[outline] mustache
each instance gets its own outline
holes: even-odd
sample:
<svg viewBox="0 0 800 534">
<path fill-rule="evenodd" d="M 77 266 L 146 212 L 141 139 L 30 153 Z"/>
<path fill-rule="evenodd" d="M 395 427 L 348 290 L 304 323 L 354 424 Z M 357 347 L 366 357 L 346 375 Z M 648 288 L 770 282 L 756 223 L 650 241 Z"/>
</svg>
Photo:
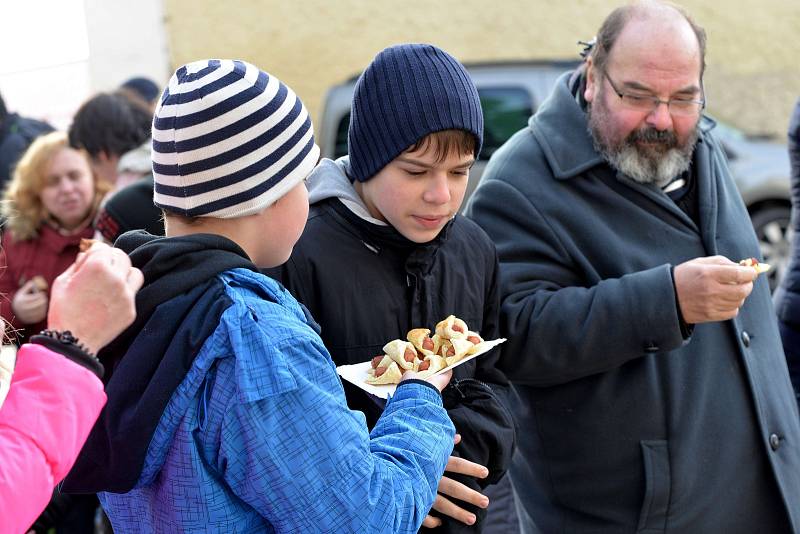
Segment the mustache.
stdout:
<svg viewBox="0 0 800 534">
<path fill-rule="evenodd" d="M 651 144 L 663 144 L 665 149 L 675 148 L 678 144 L 677 137 L 674 132 L 667 130 L 660 131 L 654 128 L 645 128 L 645 129 L 633 131 L 627 138 L 627 142 L 631 144 L 641 142 Z"/>
<path fill-rule="evenodd" d="M 629 135 L 626 140 L 628 144 L 634 144 L 639 142 L 651 144 L 659 144 L 664 145 L 663 149 L 669 149 L 677 147 L 678 143 L 677 137 L 674 132 L 667 130 L 660 131 L 654 128 L 644 128 L 646 129 L 632 131 Z"/>
</svg>

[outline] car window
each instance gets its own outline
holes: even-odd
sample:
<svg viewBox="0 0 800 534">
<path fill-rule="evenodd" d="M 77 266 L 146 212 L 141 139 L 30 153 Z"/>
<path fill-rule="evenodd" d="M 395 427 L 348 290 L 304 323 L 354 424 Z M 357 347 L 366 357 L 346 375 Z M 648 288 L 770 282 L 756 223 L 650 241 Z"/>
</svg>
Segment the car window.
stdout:
<svg viewBox="0 0 800 534">
<path fill-rule="evenodd" d="M 533 111 L 531 103 L 531 98 L 527 90 L 521 87 L 510 87 L 503 87 L 480 88 L 478 91 L 484 114 L 484 143 L 479 160 L 486 160 L 509 138 L 519 130 L 525 127 Z"/>
<path fill-rule="evenodd" d="M 340 121 L 337 128 L 335 145 L 334 150 L 334 159 L 337 159 L 348 154 L 348 133 L 350 117 L 350 112 L 347 112 Z"/>
<path fill-rule="evenodd" d="M 484 114 L 484 142 L 480 160 L 486 160 L 509 138 L 516 132 L 526 126 L 527 122 L 533 111 L 531 103 L 531 98 L 527 90 L 521 87 L 495 87 L 478 89 L 480 99 Z M 349 111 L 341 119 L 337 128 L 334 152 L 334 159 L 348 154 L 347 138 L 350 116 Z"/>
</svg>

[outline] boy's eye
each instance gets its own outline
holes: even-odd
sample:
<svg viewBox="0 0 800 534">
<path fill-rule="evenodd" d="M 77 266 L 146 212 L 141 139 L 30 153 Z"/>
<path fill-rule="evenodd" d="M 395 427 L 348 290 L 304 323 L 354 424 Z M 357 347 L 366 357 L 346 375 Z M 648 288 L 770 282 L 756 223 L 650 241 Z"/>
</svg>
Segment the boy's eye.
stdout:
<svg viewBox="0 0 800 534">
<path fill-rule="evenodd" d="M 421 176 L 421 175 L 425 174 L 425 170 L 404 169 L 406 173 L 412 176 Z"/>
</svg>

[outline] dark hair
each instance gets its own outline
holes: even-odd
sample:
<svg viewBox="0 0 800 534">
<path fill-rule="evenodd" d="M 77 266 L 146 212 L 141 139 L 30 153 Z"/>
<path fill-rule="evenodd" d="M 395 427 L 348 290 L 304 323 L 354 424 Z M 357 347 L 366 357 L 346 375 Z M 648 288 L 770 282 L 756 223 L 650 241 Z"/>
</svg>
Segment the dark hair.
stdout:
<svg viewBox="0 0 800 534">
<path fill-rule="evenodd" d="M 612 11 L 603 22 L 595 38 L 595 42 L 592 48 L 590 56 L 594 66 L 601 72 L 605 72 L 611 50 L 619 35 L 630 20 L 645 12 L 649 4 L 656 4 L 671 8 L 683 16 L 693 31 L 697 39 L 699 48 L 701 63 L 700 76 L 702 80 L 705 68 L 706 36 L 705 30 L 697 24 L 683 8 L 670 2 L 659 1 L 655 2 L 639 2 L 619 7 Z"/>
<path fill-rule="evenodd" d="M 458 129 L 449 129 L 431 133 L 423 137 L 410 147 L 406 152 L 414 152 L 421 149 L 426 151 L 433 146 L 436 163 L 441 163 L 450 155 L 454 153 L 459 155 L 474 154 L 478 141 L 475 135 L 469 131 Z"/>
<path fill-rule="evenodd" d="M 120 85 L 120 89 L 124 89 L 134 93 L 149 104 L 155 103 L 160 95 L 161 91 L 159 86 L 153 81 L 148 78 L 142 77 L 134 77 L 124 82 Z"/>
<path fill-rule="evenodd" d="M 4 120 L 7 115 L 7 109 L 5 105 L 5 103 L 2 97 L 2 95 L 0 95 L 0 123 Z"/>
<path fill-rule="evenodd" d="M 101 152 L 119 156 L 139 146 L 150 138 L 152 117 L 148 111 L 141 106 L 134 104 L 125 97 L 115 93 L 99 93 L 85 102 L 76 113 L 69 128 L 69 142 L 72 147 L 86 150 L 93 158 Z"/>
<path fill-rule="evenodd" d="M 198 226 L 204 217 L 196 216 L 189 216 L 175 212 L 165 208 L 161 208 L 161 220 L 166 221 L 168 217 L 181 223 L 187 226 Z"/>
</svg>

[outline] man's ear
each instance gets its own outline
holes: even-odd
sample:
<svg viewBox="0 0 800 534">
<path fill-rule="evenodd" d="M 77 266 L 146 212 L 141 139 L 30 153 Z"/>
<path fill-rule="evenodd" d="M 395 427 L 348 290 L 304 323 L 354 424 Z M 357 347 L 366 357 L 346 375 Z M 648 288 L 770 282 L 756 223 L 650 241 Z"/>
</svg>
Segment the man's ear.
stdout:
<svg viewBox="0 0 800 534">
<path fill-rule="evenodd" d="M 599 86 L 600 81 L 598 76 L 598 72 L 594 66 L 592 56 L 586 59 L 586 84 L 584 92 L 584 98 L 587 102 L 592 103 L 595 95 Z"/>
</svg>

